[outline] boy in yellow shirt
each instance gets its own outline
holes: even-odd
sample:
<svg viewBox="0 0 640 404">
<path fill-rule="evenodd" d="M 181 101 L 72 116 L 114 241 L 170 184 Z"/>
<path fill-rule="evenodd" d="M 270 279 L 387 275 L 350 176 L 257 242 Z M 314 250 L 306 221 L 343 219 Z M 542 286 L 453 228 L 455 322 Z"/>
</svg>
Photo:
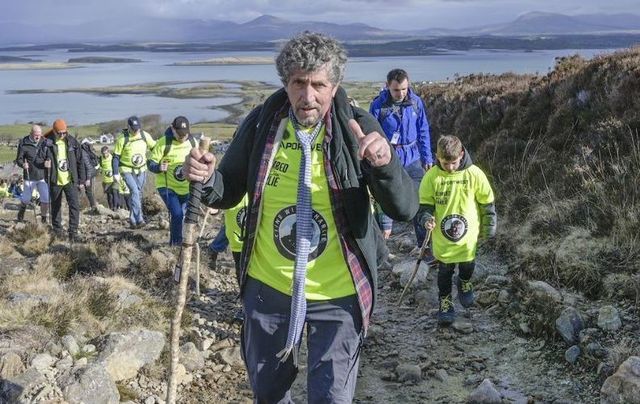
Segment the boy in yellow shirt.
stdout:
<svg viewBox="0 0 640 404">
<path fill-rule="evenodd" d="M 451 296 L 452 286 L 452 278 L 456 265 L 458 266 L 458 297 L 463 307 L 471 307 L 474 302 L 473 286 L 470 280 L 475 267 L 475 258 L 478 240 L 495 236 L 497 218 L 494 203 L 494 195 L 486 175 L 477 166 L 473 165 L 470 155 L 456 136 L 443 136 L 438 140 L 436 153 L 438 164 L 428 171 L 421 182 L 419 193 L 420 203 L 419 220 L 427 229 L 432 231 L 433 253 L 439 264 L 438 280 L 439 296 L 438 322 L 444 325 L 450 325 L 455 319 L 455 312 Z"/>
</svg>

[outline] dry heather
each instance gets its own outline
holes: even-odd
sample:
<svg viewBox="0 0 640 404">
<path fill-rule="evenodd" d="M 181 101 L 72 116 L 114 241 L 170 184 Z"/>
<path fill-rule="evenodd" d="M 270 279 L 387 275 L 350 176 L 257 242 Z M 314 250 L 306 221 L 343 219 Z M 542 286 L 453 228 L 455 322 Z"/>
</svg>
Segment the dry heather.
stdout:
<svg viewBox="0 0 640 404">
<path fill-rule="evenodd" d="M 489 174 L 496 189 L 500 231 L 495 244 L 527 277 L 549 281 L 557 286 L 572 287 L 591 297 L 624 297 L 639 301 L 640 238 L 637 231 L 640 223 L 640 47 L 586 60 L 576 56 L 557 59 L 555 69 L 544 76 L 498 75 L 474 75 L 457 79 L 453 83 L 425 85 L 420 90 L 429 112 L 434 136 L 454 134 L 460 137 L 471 152 L 474 161 Z"/>
</svg>

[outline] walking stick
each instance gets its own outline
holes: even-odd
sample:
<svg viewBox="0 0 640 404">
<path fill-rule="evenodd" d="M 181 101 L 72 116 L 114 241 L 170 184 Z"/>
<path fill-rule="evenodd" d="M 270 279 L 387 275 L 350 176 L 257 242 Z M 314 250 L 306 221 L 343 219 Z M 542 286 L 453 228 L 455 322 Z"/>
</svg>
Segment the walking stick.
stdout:
<svg viewBox="0 0 640 404">
<path fill-rule="evenodd" d="M 207 209 L 205 213 L 199 233 L 195 243 L 196 255 L 196 269 L 195 273 L 196 281 L 195 280 L 196 286 L 196 295 L 199 296 L 200 294 L 200 264 L 201 252 L 199 242 L 202 237 L 206 224 L 209 214 L 209 209 Z"/>
<path fill-rule="evenodd" d="M 422 244 L 419 252 L 419 256 L 416 263 L 411 276 L 402 293 L 398 301 L 397 305 L 400 306 L 405 294 L 409 288 L 413 281 L 417 273 L 419 268 L 428 244 L 431 234 L 431 230 L 429 229 L 425 238 Z M 427 272 L 428 270 L 430 268 L 427 268 Z"/>
<path fill-rule="evenodd" d="M 179 283 L 177 292 L 174 317 L 171 322 L 170 357 L 170 364 L 166 403 L 171 404 L 175 404 L 176 400 L 177 386 L 177 375 L 176 370 L 179 358 L 179 342 L 182 313 L 185 305 L 192 251 L 194 243 L 194 234 L 195 234 L 200 212 L 200 201 L 202 190 L 202 183 L 190 182 L 190 194 L 183 233 L 183 242 L 180 255 L 181 261 L 179 279 Z M 199 148 L 202 153 L 206 153 L 209 149 L 210 139 L 204 136 L 200 139 Z"/>
</svg>

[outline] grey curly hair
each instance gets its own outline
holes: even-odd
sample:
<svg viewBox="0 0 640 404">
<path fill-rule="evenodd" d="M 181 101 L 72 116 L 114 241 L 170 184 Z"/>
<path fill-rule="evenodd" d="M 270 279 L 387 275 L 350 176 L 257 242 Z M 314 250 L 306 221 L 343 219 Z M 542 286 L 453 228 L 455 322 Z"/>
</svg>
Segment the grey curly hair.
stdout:
<svg viewBox="0 0 640 404">
<path fill-rule="evenodd" d="M 276 59 L 276 66 L 278 74 L 284 86 L 286 86 L 292 73 L 296 70 L 302 70 L 308 72 L 314 72 L 329 62 L 329 78 L 332 84 L 337 85 L 342 81 L 347 58 L 346 52 L 342 45 L 336 40 L 323 34 L 310 32 L 306 31 L 289 40 L 284 46 Z"/>
</svg>

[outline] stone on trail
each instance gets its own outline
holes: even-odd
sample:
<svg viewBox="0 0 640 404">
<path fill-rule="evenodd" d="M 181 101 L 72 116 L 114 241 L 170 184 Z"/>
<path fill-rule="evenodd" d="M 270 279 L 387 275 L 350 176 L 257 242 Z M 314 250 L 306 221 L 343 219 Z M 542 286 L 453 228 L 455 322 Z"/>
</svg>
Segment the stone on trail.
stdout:
<svg viewBox="0 0 640 404">
<path fill-rule="evenodd" d="M 17 353 L 13 352 L 9 352 L 0 357 L 0 379 L 7 379 L 15 376 L 24 372 L 24 366 L 20 357 Z"/>
<path fill-rule="evenodd" d="M 573 345 L 565 351 L 565 358 L 570 364 L 574 365 L 577 361 L 580 355 L 581 351 L 579 346 L 575 345 Z"/>
<path fill-rule="evenodd" d="M 611 376 L 607 378 L 602 387 L 600 394 L 601 404 L 625 403 L 628 404 L 640 404 L 640 357 L 636 356 L 631 356 L 624 362 L 620 366 L 616 372 Z"/>
<path fill-rule="evenodd" d="M 600 328 L 607 331 L 615 331 L 619 329 L 622 325 L 622 323 L 618 311 L 615 307 L 611 306 L 604 306 L 599 309 L 597 324 Z"/>
<path fill-rule="evenodd" d="M 165 337 L 163 333 L 155 331 L 143 330 L 127 333 L 112 333 L 106 336 L 102 341 L 101 352 L 97 360 L 105 363 L 105 366 L 114 381 L 124 380 L 132 378 L 136 375 L 140 368 L 148 364 L 155 362 L 159 357 L 165 344 Z"/>
<path fill-rule="evenodd" d="M 475 404 L 497 404 L 501 403 L 501 395 L 496 389 L 492 382 L 488 379 L 484 379 L 480 385 L 472 392 L 468 398 L 468 403 Z"/>
<path fill-rule="evenodd" d="M 118 404 L 120 401 L 120 395 L 116 385 L 105 368 L 102 363 L 93 363 L 87 367 L 81 369 L 75 374 L 61 381 L 60 387 L 61 387 L 66 401 L 71 404 L 80 404 L 84 403 L 101 404 Z"/>
<path fill-rule="evenodd" d="M 555 320 L 556 329 L 565 342 L 570 346 L 575 344 L 577 342 L 577 338 L 580 332 L 584 327 L 584 322 L 580 313 L 574 307 L 567 307 L 562 312 L 560 316 Z"/>
<path fill-rule="evenodd" d="M 180 347 L 180 353 L 179 362 L 183 364 L 188 371 L 193 371 L 201 369 L 205 366 L 205 360 L 203 354 L 197 348 L 194 343 L 188 342 Z"/>
<path fill-rule="evenodd" d="M 562 302 L 562 295 L 557 290 L 547 283 L 543 281 L 528 281 L 528 287 L 530 291 L 534 296 L 539 298 L 550 299 L 557 303 Z"/>
<path fill-rule="evenodd" d="M 396 367 L 396 373 L 398 377 L 398 382 L 413 382 L 418 383 L 421 379 L 421 374 L 422 372 L 420 366 L 416 365 L 405 364 L 401 364 Z"/>
</svg>

